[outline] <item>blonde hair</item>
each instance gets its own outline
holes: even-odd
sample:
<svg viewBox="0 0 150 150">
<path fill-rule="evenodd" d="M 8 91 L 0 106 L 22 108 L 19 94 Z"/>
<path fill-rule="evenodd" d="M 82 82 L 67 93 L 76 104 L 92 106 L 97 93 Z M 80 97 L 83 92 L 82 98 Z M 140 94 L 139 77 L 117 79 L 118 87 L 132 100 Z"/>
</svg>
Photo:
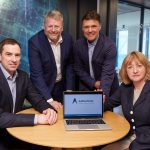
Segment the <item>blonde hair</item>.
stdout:
<svg viewBox="0 0 150 150">
<path fill-rule="evenodd" d="M 62 13 L 57 10 L 54 10 L 50 11 L 45 15 L 44 20 L 44 24 L 47 18 L 52 18 L 56 20 L 61 20 L 63 24 L 63 15 L 61 14 Z"/>
<path fill-rule="evenodd" d="M 122 64 L 121 70 L 120 70 L 119 74 L 122 81 L 123 82 L 126 84 L 129 84 L 133 82 L 129 79 L 127 72 L 127 67 L 133 60 L 137 60 L 145 67 L 146 71 L 145 80 L 150 80 L 150 64 L 148 60 L 143 53 L 142 53 L 138 51 L 133 51 L 129 53 L 125 58 Z"/>
</svg>

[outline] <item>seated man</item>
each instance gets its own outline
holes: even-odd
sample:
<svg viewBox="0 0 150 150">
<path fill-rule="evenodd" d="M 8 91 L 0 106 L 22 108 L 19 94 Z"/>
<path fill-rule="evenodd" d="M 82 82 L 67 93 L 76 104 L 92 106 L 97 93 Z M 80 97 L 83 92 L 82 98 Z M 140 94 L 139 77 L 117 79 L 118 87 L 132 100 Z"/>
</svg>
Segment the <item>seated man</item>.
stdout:
<svg viewBox="0 0 150 150">
<path fill-rule="evenodd" d="M 18 67 L 20 63 L 21 55 L 21 49 L 20 45 L 16 40 L 7 38 L 0 42 L 0 141 L 5 144 L 6 143 L 10 142 L 11 144 L 11 140 L 7 141 L 9 139 L 5 129 L 5 128 L 9 127 L 22 126 L 31 126 L 39 124 L 48 124 L 52 125 L 56 122 L 57 118 L 57 113 L 49 103 L 47 103 L 35 89 L 32 84 L 28 76 L 24 71 L 18 70 Z M 29 101 L 33 106 L 35 109 L 42 113 L 43 114 L 14 114 L 17 112 L 21 111 L 23 107 L 23 104 L 25 99 L 29 100 Z M 0 150 L 2 146 L 1 145 Z"/>
</svg>

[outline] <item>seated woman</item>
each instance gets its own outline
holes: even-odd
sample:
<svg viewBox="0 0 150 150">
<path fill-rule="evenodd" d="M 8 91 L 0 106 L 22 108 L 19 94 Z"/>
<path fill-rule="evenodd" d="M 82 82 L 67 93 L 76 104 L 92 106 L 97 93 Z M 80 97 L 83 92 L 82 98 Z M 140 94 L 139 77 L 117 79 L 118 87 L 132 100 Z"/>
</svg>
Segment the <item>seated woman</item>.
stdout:
<svg viewBox="0 0 150 150">
<path fill-rule="evenodd" d="M 125 59 L 124 60 L 121 68 L 120 73 L 119 72 L 122 82 L 122 83 L 118 89 L 109 99 L 105 100 L 104 105 L 105 111 L 111 109 L 120 105 L 122 105 L 123 113 L 125 117 L 128 121 L 130 124 L 130 131 L 128 135 L 123 139 L 119 141 L 115 142 L 104 147 L 102 150 L 123 150 L 127 149 L 134 150 L 150 150 L 150 65 L 147 58 L 140 52 L 136 51 L 132 51 L 134 52 L 129 53 Z"/>
</svg>

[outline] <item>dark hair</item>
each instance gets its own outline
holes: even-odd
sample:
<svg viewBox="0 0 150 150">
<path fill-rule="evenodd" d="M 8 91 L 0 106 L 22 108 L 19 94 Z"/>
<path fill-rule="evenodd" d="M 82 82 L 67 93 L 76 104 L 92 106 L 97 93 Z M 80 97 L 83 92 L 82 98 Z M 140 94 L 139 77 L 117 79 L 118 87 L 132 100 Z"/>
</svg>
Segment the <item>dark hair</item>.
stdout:
<svg viewBox="0 0 150 150">
<path fill-rule="evenodd" d="M 0 55 L 3 51 L 4 44 L 5 45 L 9 44 L 13 45 L 17 44 L 20 48 L 21 50 L 21 47 L 19 43 L 14 39 L 8 38 L 5 39 L 0 42 Z"/>
<path fill-rule="evenodd" d="M 101 23 L 100 14 L 99 14 L 94 10 L 89 10 L 89 12 L 88 10 L 84 16 L 83 15 L 82 22 L 85 20 L 96 20 L 100 23 Z"/>
</svg>

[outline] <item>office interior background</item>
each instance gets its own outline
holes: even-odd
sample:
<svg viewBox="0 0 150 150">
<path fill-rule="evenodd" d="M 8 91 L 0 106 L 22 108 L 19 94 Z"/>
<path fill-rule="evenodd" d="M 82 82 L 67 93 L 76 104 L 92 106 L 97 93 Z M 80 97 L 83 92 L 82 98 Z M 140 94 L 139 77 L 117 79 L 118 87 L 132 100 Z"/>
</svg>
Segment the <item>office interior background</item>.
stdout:
<svg viewBox="0 0 150 150">
<path fill-rule="evenodd" d="M 46 13 L 50 10 L 57 9 L 63 13 L 64 17 L 64 30 L 69 32 L 73 37 L 74 41 L 82 35 L 81 28 L 81 19 L 87 10 L 95 9 L 99 13 L 101 14 L 102 26 L 102 32 L 111 38 L 116 44 L 118 54 L 117 58 L 116 67 L 117 72 L 121 68 L 122 61 L 128 52 L 134 50 L 138 50 L 142 52 L 150 59 L 150 1 L 148 0 L 20 0 L 0 0 L 0 41 L 5 38 L 14 38 L 20 42 L 22 47 L 22 56 L 20 68 L 29 72 L 28 55 L 28 39 L 37 32 L 43 28 L 43 18 Z"/>
</svg>

